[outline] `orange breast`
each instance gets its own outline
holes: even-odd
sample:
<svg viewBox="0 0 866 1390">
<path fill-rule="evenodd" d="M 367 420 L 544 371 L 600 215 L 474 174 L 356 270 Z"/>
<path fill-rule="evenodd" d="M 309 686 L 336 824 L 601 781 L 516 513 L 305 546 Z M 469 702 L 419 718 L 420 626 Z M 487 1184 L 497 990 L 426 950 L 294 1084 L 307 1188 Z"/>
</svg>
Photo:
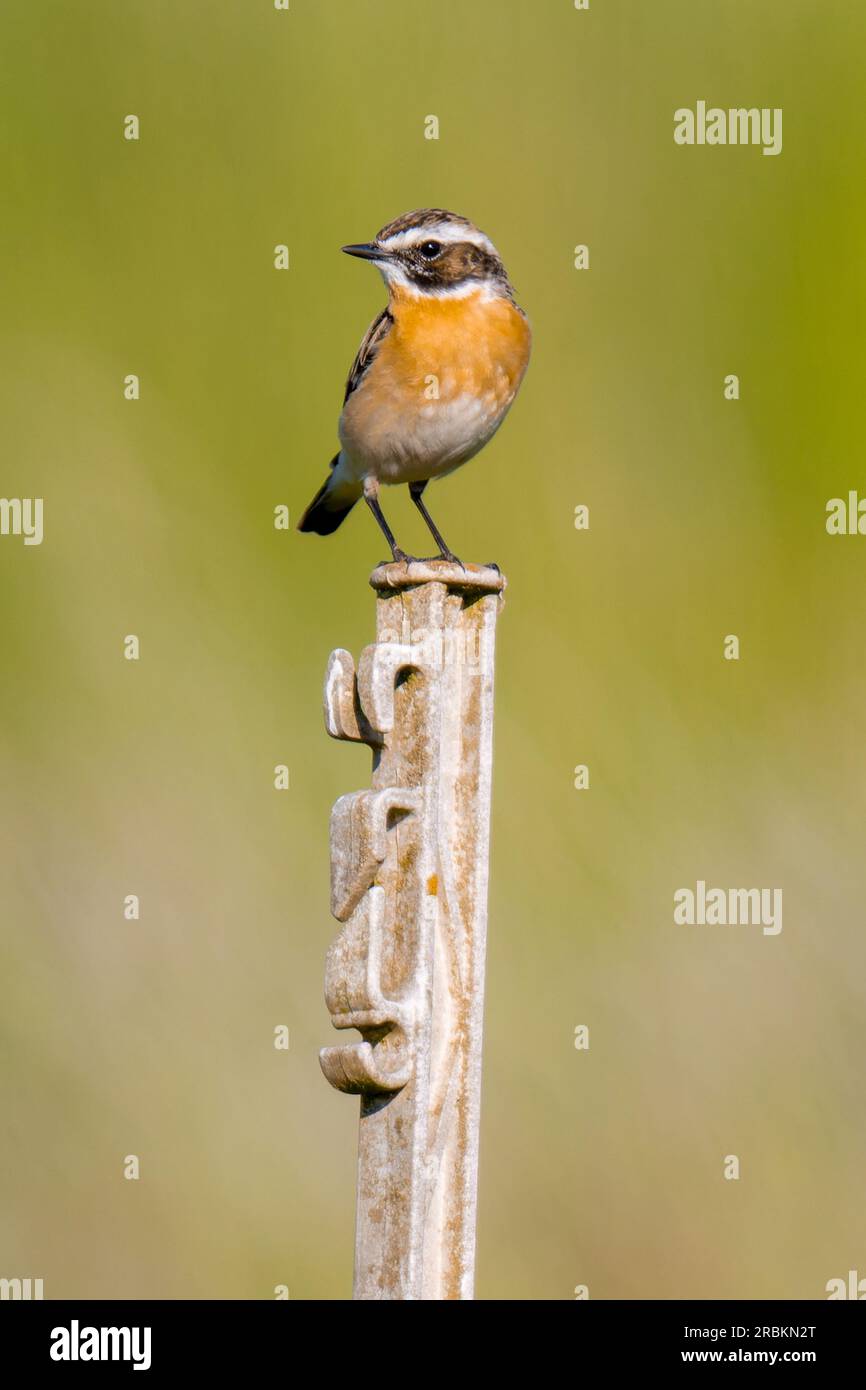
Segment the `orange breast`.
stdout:
<svg viewBox="0 0 866 1390">
<path fill-rule="evenodd" d="M 503 405 L 513 398 L 528 364 L 531 336 L 527 320 L 511 302 L 502 298 L 486 298 L 481 291 L 463 298 L 414 297 L 403 293 L 393 293 L 390 308 L 395 321 L 375 363 L 379 389 L 394 389 L 422 399 L 430 376 L 436 376 L 440 400 L 466 392 L 489 398 L 491 405 Z"/>
<path fill-rule="evenodd" d="M 494 433 L 515 396 L 528 363 L 531 335 L 527 320 L 509 300 L 484 296 L 480 291 L 464 298 L 415 297 L 392 292 L 390 307 L 394 322 L 362 380 L 345 404 L 340 423 L 340 440 L 358 476 L 370 472 L 387 483 L 438 476 L 472 457 Z"/>
</svg>

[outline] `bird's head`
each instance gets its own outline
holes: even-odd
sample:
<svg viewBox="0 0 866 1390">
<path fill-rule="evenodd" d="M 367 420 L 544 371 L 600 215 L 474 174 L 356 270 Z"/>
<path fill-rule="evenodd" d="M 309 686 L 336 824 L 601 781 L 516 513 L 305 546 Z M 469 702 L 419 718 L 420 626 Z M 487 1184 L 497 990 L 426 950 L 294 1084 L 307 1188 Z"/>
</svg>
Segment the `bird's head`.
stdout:
<svg viewBox="0 0 866 1390">
<path fill-rule="evenodd" d="M 347 254 L 369 260 L 376 264 L 390 290 L 416 296 L 461 297 L 478 291 L 513 298 L 513 291 L 501 259 L 490 239 L 467 219 L 442 209 L 423 209 L 404 214 L 382 228 L 371 242 L 344 246 L 342 250 Z"/>
</svg>

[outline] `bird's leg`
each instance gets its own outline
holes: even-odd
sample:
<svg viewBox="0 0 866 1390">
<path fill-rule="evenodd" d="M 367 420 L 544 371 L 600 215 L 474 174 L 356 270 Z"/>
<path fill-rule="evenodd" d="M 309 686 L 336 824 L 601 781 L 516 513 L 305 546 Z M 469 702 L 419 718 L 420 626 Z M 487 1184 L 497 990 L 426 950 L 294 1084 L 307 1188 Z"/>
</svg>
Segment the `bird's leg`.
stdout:
<svg viewBox="0 0 866 1390">
<path fill-rule="evenodd" d="M 439 548 L 441 558 L 463 566 L 461 560 L 451 552 L 437 528 L 422 499 L 422 495 L 426 487 L 428 480 L 409 483 L 409 490 L 412 500 L 420 512 L 423 518 Z"/>
<path fill-rule="evenodd" d="M 408 556 L 397 546 L 395 538 L 384 516 L 378 501 L 379 484 L 377 479 L 369 476 L 364 480 L 364 498 L 383 533 L 391 550 L 394 562 L 409 562 L 413 557 Z"/>
</svg>

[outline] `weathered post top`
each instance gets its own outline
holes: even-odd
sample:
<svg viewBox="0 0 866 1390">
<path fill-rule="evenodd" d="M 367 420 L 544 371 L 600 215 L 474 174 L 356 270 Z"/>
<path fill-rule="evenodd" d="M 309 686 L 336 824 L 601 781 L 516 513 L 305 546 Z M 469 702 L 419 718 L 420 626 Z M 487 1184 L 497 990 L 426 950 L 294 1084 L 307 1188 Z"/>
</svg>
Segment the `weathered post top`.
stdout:
<svg viewBox="0 0 866 1390">
<path fill-rule="evenodd" d="M 473 593 L 503 593 L 506 586 L 505 578 L 497 566 L 464 565 L 440 559 L 431 559 L 394 563 L 390 562 L 379 565 L 370 576 L 370 586 L 379 592 L 403 589 L 426 583 L 442 583 L 456 592 Z"/>
<path fill-rule="evenodd" d="M 337 1089 L 361 1095 L 354 1293 L 356 1299 L 468 1299 L 473 1291 L 493 713 L 494 636 L 505 581 L 498 569 L 433 560 L 380 564 L 369 580 L 377 595 L 377 636 L 356 664 L 345 650 L 332 653 L 325 681 L 325 724 L 332 737 L 364 742 L 373 750 L 372 788 L 340 797 L 331 817 L 331 911 L 343 927 L 327 956 L 325 997 L 335 1028 L 358 1030 L 362 1039 L 323 1049 L 319 1057 L 326 1077 Z"/>
</svg>

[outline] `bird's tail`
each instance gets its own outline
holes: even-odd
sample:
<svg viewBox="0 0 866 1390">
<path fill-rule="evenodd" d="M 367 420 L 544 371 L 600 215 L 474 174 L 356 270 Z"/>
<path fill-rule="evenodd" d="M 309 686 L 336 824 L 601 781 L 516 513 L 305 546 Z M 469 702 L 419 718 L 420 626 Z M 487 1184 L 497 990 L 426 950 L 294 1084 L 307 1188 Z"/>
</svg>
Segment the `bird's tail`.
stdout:
<svg viewBox="0 0 866 1390">
<path fill-rule="evenodd" d="M 332 463 L 330 474 L 305 511 L 298 524 L 298 531 L 327 535 L 331 534 L 338 528 L 362 494 L 362 484 L 353 479 L 346 479 L 340 475 L 339 454 Z"/>
</svg>

